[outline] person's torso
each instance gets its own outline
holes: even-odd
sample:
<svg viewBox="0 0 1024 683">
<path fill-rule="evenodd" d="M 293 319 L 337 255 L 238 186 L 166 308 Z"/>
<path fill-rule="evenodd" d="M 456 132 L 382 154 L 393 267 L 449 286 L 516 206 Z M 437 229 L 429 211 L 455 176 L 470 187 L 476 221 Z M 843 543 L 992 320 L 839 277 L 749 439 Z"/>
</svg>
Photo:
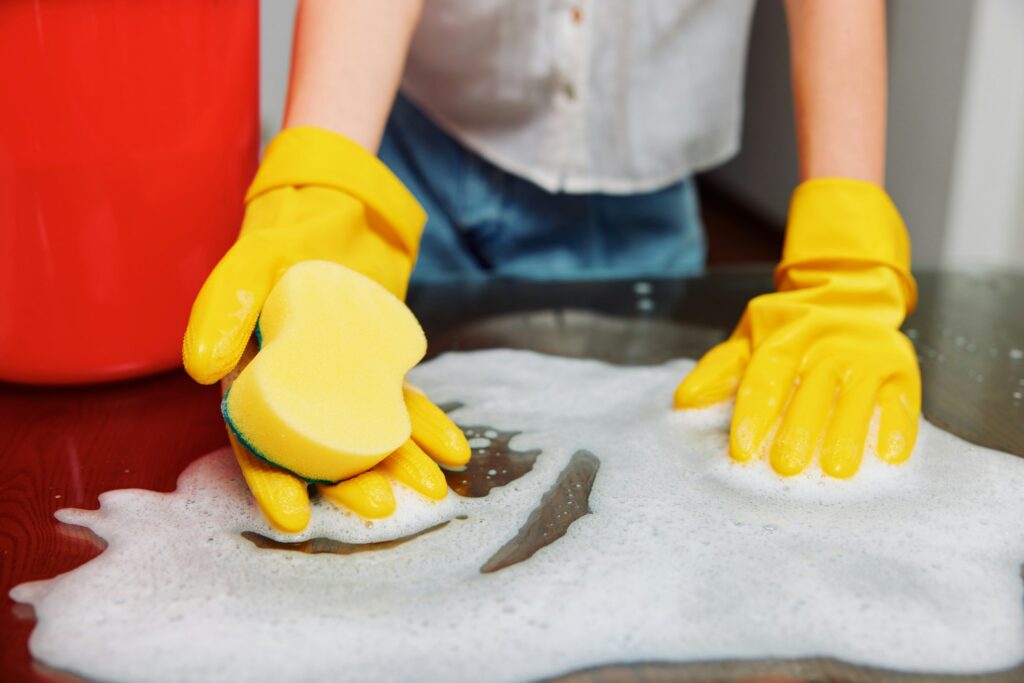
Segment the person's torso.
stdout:
<svg viewBox="0 0 1024 683">
<path fill-rule="evenodd" d="M 626 193 L 654 189 L 729 157 L 738 147 L 746 43 L 753 0 L 639 0 L 626 2 L 595 0 L 428 0 L 412 43 L 402 90 L 445 130 L 492 162 L 551 191 Z"/>
</svg>

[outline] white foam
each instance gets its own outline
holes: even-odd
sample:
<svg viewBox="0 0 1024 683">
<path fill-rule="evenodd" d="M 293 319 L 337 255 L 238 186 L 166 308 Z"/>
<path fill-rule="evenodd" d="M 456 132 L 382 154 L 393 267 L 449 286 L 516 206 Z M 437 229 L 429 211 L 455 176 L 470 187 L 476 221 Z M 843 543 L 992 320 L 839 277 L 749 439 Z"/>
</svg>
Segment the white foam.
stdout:
<svg viewBox="0 0 1024 683">
<path fill-rule="evenodd" d="M 464 514 L 446 526 L 389 550 L 342 556 L 259 549 L 239 535 L 244 529 L 272 534 L 256 513 L 229 452 L 212 453 L 191 465 L 170 495 L 136 490 L 104 493 L 99 511 L 60 510 L 59 519 L 90 527 L 110 545 L 97 559 L 55 579 L 18 586 L 11 596 L 34 605 L 39 620 L 29 646 L 39 660 L 89 677 L 114 681 L 310 680 L 342 676 L 357 681 L 519 681 L 610 662 L 824 656 L 900 670 L 975 672 L 1014 665 L 1024 659 L 1024 592 L 1019 569 L 1024 558 L 1024 459 L 973 446 L 923 422 L 916 454 L 906 466 L 890 467 L 869 459 L 856 479 L 828 480 L 817 471 L 783 481 L 763 462 L 740 467 L 726 457 L 727 406 L 691 414 L 670 410 L 672 389 L 693 363 L 683 360 L 656 367 L 627 368 L 513 351 L 487 351 L 446 355 L 415 370 L 413 380 L 437 401 L 465 403 L 454 415 L 460 423 L 523 432 L 511 442 L 516 449 L 543 448 L 532 472 L 478 500 L 456 497 L 434 505 L 401 488 L 401 516 L 370 526 L 322 503 L 305 534 L 358 542 L 391 538 Z M 601 459 L 588 514 L 531 559 L 489 575 L 478 568 L 519 529 L 576 449 L 587 448 Z"/>
</svg>

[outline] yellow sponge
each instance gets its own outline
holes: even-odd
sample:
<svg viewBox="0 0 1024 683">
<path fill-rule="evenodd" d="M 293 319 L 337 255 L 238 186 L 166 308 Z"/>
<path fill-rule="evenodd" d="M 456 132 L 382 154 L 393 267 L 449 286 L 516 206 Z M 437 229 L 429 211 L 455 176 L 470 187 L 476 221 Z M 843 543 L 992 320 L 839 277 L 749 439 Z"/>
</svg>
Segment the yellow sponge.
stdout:
<svg viewBox="0 0 1024 683">
<path fill-rule="evenodd" d="M 292 267 L 283 275 L 266 300 L 256 330 L 262 346 L 254 359 L 240 374 L 223 399 L 222 410 L 230 430 L 253 454 L 313 483 L 334 483 L 365 471 L 387 457 L 410 437 L 411 426 L 403 395 L 403 377 L 426 353 L 426 341 L 422 329 L 405 304 L 382 286 L 351 269 L 328 261 L 306 261 Z"/>
</svg>

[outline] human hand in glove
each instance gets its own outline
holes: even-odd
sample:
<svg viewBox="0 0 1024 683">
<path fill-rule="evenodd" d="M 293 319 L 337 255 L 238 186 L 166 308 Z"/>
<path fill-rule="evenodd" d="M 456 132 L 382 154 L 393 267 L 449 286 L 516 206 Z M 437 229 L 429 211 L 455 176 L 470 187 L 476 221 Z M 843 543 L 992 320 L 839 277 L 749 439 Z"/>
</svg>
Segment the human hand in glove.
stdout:
<svg viewBox="0 0 1024 683">
<path fill-rule="evenodd" d="M 426 216 L 414 198 L 377 158 L 347 138 L 316 127 L 287 128 L 272 141 L 247 196 L 246 212 L 239 239 L 211 273 L 194 303 L 183 345 L 184 367 L 195 380 L 207 384 L 221 380 L 238 365 L 270 291 L 285 272 L 295 264 L 309 260 L 332 261 L 363 274 L 403 299 Z M 383 517 L 394 511 L 394 500 L 385 473 L 432 497 L 443 497 L 448 490 L 434 461 L 455 467 L 466 463 L 471 453 L 462 432 L 423 395 L 407 386 L 404 396 L 412 427 L 412 438 L 370 471 L 324 489 L 324 494 L 367 517 Z M 310 516 L 306 481 L 255 457 L 231 435 L 232 445 L 246 479 L 263 512 L 274 526 L 293 533 L 305 527 Z"/>
<path fill-rule="evenodd" d="M 675 391 L 675 407 L 681 409 L 702 407 L 736 396 L 729 446 L 731 458 L 744 463 L 766 452 L 775 471 L 785 476 L 802 472 L 818 453 L 824 473 L 841 479 L 853 476 L 860 466 L 872 414 L 880 409 L 877 456 L 890 463 L 904 462 L 910 455 L 916 439 L 920 409 L 920 375 L 914 348 L 898 328 L 916 303 L 916 285 L 910 273 L 910 244 L 900 215 L 883 189 L 869 182 L 834 178 L 805 181 L 793 194 L 783 257 L 775 272 L 776 292 L 753 298 L 731 337 L 708 352 Z"/>
<path fill-rule="evenodd" d="M 399 481 L 425 496 L 435 500 L 442 500 L 448 493 L 447 482 L 439 466 L 458 469 L 468 462 L 471 452 L 463 432 L 416 387 L 406 382 L 403 393 L 411 424 L 411 437 L 393 453 L 371 469 L 334 485 L 318 485 L 320 493 L 327 498 L 350 509 L 363 517 L 372 519 L 387 517 L 395 511 L 396 505 L 391 480 Z M 308 525 L 311 508 L 307 481 L 256 456 L 229 430 L 230 442 L 247 484 L 267 520 L 277 529 L 292 533 L 299 532 Z M 227 392 L 234 381 L 257 353 L 256 345 L 252 341 L 246 348 L 239 363 L 221 382 L 222 392 Z"/>
</svg>

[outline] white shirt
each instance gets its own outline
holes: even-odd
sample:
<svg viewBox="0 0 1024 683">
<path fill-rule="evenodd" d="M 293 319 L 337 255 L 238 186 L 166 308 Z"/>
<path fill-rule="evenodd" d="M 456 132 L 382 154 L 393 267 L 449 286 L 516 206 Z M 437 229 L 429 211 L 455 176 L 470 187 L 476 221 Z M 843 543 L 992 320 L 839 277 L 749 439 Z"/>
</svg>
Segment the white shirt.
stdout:
<svg viewBox="0 0 1024 683">
<path fill-rule="evenodd" d="M 442 129 L 491 162 L 550 191 L 632 193 L 657 189 L 728 158 L 738 149 L 742 108 L 743 69 L 753 0 L 427 0 L 413 41 L 401 89 Z"/>
</svg>

